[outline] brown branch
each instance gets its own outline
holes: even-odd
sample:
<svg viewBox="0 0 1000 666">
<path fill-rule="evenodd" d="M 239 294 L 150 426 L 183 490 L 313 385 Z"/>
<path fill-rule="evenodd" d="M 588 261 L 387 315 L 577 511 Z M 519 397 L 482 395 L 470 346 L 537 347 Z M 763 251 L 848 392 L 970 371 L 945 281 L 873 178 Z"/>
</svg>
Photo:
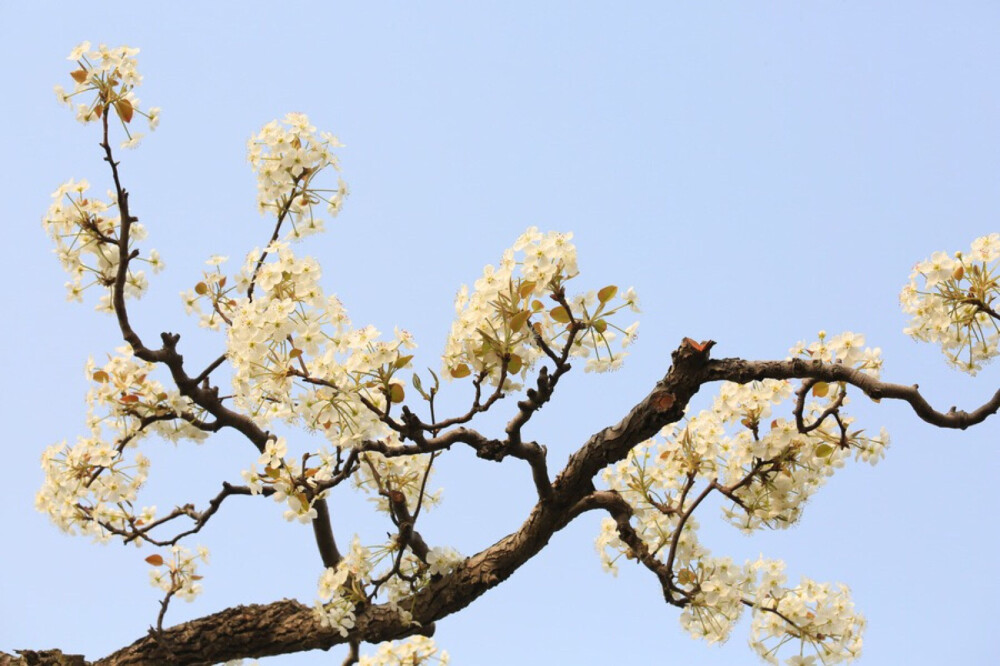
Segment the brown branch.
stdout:
<svg viewBox="0 0 1000 666">
<path fill-rule="evenodd" d="M 872 400 L 892 399 L 907 402 L 917 416 L 926 422 L 941 428 L 964 429 L 982 422 L 1000 410 L 1000 390 L 996 391 L 988 401 L 969 412 L 952 407 L 948 412 L 940 412 L 933 408 L 919 392 L 919 387 L 883 382 L 859 370 L 842 365 L 797 359 L 782 361 L 750 361 L 734 358 L 711 360 L 700 375 L 703 382 L 726 381 L 745 383 L 756 380 L 808 378 L 831 382 L 843 381 L 860 389 Z"/>
</svg>

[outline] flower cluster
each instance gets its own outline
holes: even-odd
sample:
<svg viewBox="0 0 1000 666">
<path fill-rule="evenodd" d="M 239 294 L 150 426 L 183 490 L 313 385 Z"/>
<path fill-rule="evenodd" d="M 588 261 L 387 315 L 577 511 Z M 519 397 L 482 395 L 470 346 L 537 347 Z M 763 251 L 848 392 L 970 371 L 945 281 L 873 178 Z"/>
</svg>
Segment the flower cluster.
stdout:
<svg viewBox="0 0 1000 666">
<path fill-rule="evenodd" d="M 143 134 L 130 132 L 129 125 L 136 113 L 147 118 L 150 130 L 155 129 L 159 123 L 160 109 L 155 107 L 143 111 L 139 109 L 140 103 L 133 90 L 142 83 L 142 77 L 137 73 L 135 56 L 139 53 L 139 49 L 122 46 L 110 48 L 103 44 L 91 50 L 91 43 L 85 41 L 72 50 L 67 59 L 77 63 L 78 68 L 70 73 L 75 84 L 73 90 L 68 92 L 60 85 L 55 86 L 55 92 L 60 101 L 72 108 L 74 97 L 94 92 L 95 96 L 76 105 L 77 119 L 83 123 L 96 122 L 112 111 L 117 115 L 128 138 L 121 146 L 130 148 L 139 144 Z"/>
<path fill-rule="evenodd" d="M 398 643 L 394 641 L 380 643 L 374 656 L 361 656 L 358 666 L 424 666 L 432 664 L 438 664 L 445 666 L 451 662 L 447 651 L 439 650 L 432 638 L 418 635 Z"/>
<path fill-rule="evenodd" d="M 390 435 L 381 417 L 387 405 L 401 403 L 405 396 L 403 383 L 395 374 L 409 366 L 412 356 L 406 352 L 416 346 L 406 331 L 396 330 L 393 340 L 383 341 L 374 326 L 354 330 L 338 298 L 325 295 L 319 285 L 319 267 L 311 258 L 297 259 L 286 244 L 278 242 L 268 247 L 268 256 L 258 272 L 254 297 L 231 298 L 211 289 L 214 310 L 232 321 L 228 331 L 228 358 L 234 369 L 234 387 L 237 404 L 265 422 L 277 418 L 322 431 L 334 445 L 348 447 L 363 441 Z M 249 255 L 240 284 L 249 283 L 261 254 L 257 251 Z"/>
<path fill-rule="evenodd" d="M 248 143 L 248 158 L 257 177 L 257 202 L 260 213 L 271 212 L 280 220 L 289 219 L 292 228 L 287 238 L 296 239 L 323 230 L 323 220 L 314 214 L 314 205 L 324 201 L 330 214 L 337 215 L 348 192 L 347 184 L 338 176 L 336 188 L 322 188 L 317 185 L 317 176 L 328 166 L 339 173 L 340 167 L 333 150 L 343 146 L 336 137 L 326 132 L 318 134 L 306 115 L 299 113 L 288 113 L 281 123 L 273 121 L 264 126 Z"/>
<path fill-rule="evenodd" d="M 903 332 L 917 340 L 939 344 L 951 366 L 973 375 L 997 355 L 1000 342 L 1000 315 L 994 306 L 1000 292 L 997 261 L 1000 257 L 1000 234 L 994 233 L 974 240 L 968 253 L 956 252 L 953 258 L 942 252 L 936 252 L 928 259 L 917 263 L 900 295 L 901 308 L 913 318 Z"/>
<path fill-rule="evenodd" d="M 415 624 L 409 611 L 407 602 L 412 595 L 430 582 L 433 577 L 448 574 L 465 560 L 457 551 L 449 547 L 429 549 L 424 563 L 409 550 L 400 553 L 400 544 L 394 540 L 377 548 L 369 548 L 361 545 L 357 535 L 352 541 L 349 553 L 334 567 L 326 569 L 320 578 L 314 610 L 323 626 L 333 627 L 345 638 L 354 626 L 356 619 L 355 610 L 359 604 L 370 603 L 381 597 L 408 623 Z M 383 561 L 389 562 L 393 568 L 375 574 L 375 568 Z M 390 653 L 380 652 L 388 657 Z"/>
<path fill-rule="evenodd" d="M 754 607 L 750 645 L 767 663 L 778 664 L 776 652 L 789 639 L 797 639 L 801 644 L 800 654 L 789 658 L 785 663 L 791 666 L 806 666 L 822 664 L 834 664 L 853 660 L 860 657 L 866 620 L 864 616 L 856 613 L 847 586 L 814 582 L 804 576 L 795 588 L 782 587 L 785 581 L 783 562 L 760 559 L 751 566 L 759 576 L 755 593 L 757 603 Z"/>
<path fill-rule="evenodd" d="M 431 469 L 429 455 L 398 456 L 389 458 L 377 453 L 368 452 L 361 454 L 361 465 L 353 480 L 355 487 L 370 493 L 378 511 L 391 514 L 389 494 L 405 503 L 408 511 L 414 512 L 419 504 L 429 509 L 441 502 L 441 490 L 429 492 L 426 488 Z"/>
<path fill-rule="evenodd" d="M 103 541 L 115 533 L 127 538 L 154 519 L 155 508 L 145 508 L 137 513 L 134 506 L 138 493 L 148 474 L 149 460 L 137 452 L 131 461 L 126 456 L 126 450 L 136 448 L 140 439 L 152 432 L 172 442 L 184 438 L 200 441 L 207 436 L 197 425 L 199 411 L 176 391 L 168 391 L 150 376 L 154 366 L 132 357 L 130 348 L 124 347 L 103 366 L 97 367 L 92 360 L 87 363 L 87 376 L 94 383 L 87 393 L 89 437 L 80 437 L 72 447 L 65 442 L 49 447 L 42 456 L 42 466 L 45 471 L 45 483 L 36 496 L 36 508 L 48 514 L 54 523 L 66 532 L 73 533 L 77 530 Z"/>
<path fill-rule="evenodd" d="M 151 585 L 162 590 L 171 596 L 175 595 L 189 602 L 202 592 L 202 585 L 198 582 L 203 577 L 197 574 L 198 559 L 207 564 L 209 556 L 208 549 L 200 545 L 195 553 L 191 553 L 188 549 L 175 544 L 170 551 L 170 557 L 167 561 L 159 554 L 151 555 L 144 560 L 155 567 L 149 573 Z"/>
<path fill-rule="evenodd" d="M 470 294 L 466 285 L 461 288 L 455 303 L 457 318 L 452 327 L 443 356 L 445 376 L 460 378 L 473 374 L 497 384 L 510 381 L 508 388 L 516 386 L 510 378 L 519 374 L 523 377 L 538 359 L 547 354 L 561 354 L 563 345 L 569 345 L 569 355 L 588 359 L 587 371 L 617 370 L 626 354 L 610 347 L 618 332 L 622 334 L 621 347 L 626 346 L 636 338 L 637 322 L 624 329 L 611 322 L 611 317 L 626 306 L 638 313 L 638 299 L 631 288 L 619 297 L 617 286 L 609 285 L 600 290 L 567 298 L 564 285 L 578 274 L 576 250 L 571 242 L 572 234 L 542 233 L 532 226 L 503 255 L 498 268 L 488 264 Z"/>
<path fill-rule="evenodd" d="M 365 586 L 371 581 L 372 561 L 372 553 L 362 545 L 356 535 L 351 544 L 350 550 L 336 567 L 326 569 L 320 577 L 317 600 L 314 607 L 323 626 L 333 628 L 345 637 L 354 626 L 356 618 L 355 611 L 357 604 L 366 601 Z"/>
<path fill-rule="evenodd" d="M 755 607 L 755 642 L 762 644 L 773 636 L 783 637 L 774 648 L 758 648 L 768 655 L 791 638 L 798 639 L 828 664 L 858 656 L 863 620 L 854 613 L 845 589 L 809 583 L 790 590 L 781 586 L 780 563 L 737 566 L 727 558 L 715 558 L 698 542 L 693 511 L 714 490 L 732 503 L 722 509 L 726 519 L 745 531 L 789 527 L 800 518 L 805 503 L 850 456 L 873 464 L 883 457 L 889 439 L 884 430 L 878 436 L 866 436 L 842 410 L 849 402 L 844 384 L 829 385 L 807 379 L 798 389 L 803 412 L 790 419 L 775 416 L 774 409 L 794 395 L 789 381 L 765 380 L 743 384 L 723 383 L 710 409 L 662 430 L 659 437 L 632 450 L 627 458 L 604 472 L 604 481 L 633 507 L 632 527 L 653 554 L 672 569 L 675 594 L 686 601 L 680 622 L 691 634 L 712 642 L 726 640 L 744 605 Z M 828 339 L 822 332 L 816 342 L 796 344 L 791 354 L 830 363 L 842 363 L 877 377 L 881 367 L 880 350 L 865 347 L 863 336 L 848 332 Z M 596 543 L 605 568 L 614 571 L 619 557 L 637 557 L 622 539 L 614 520 L 606 518 Z"/>
<path fill-rule="evenodd" d="M 120 265 L 119 235 L 121 224 L 114 193 L 109 192 L 111 204 L 85 195 L 91 185 L 85 180 L 71 180 L 61 185 L 52 195 L 53 202 L 43 220 L 43 226 L 56 245 L 55 252 L 71 279 L 66 285 L 69 300 L 82 301 L 83 291 L 94 284 L 106 288 L 96 309 L 113 313 L 111 293 Z M 124 293 L 126 297 L 140 297 L 148 286 L 144 271 L 132 269 L 131 260 L 126 276 Z M 135 242 L 145 238 L 145 228 L 134 221 L 129 228 L 129 249 L 130 253 Z M 162 269 L 164 264 L 154 249 L 148 256 L 135 258 L 149 264 L 155 273 Z"/>
<path fill-rule="evenodd" d="M 222 323 L 231 325 L 235 307 L 237 303 L 232 292 L 238 289 L 238 285 L 229 283 L 229 277 L 222 272 L 221 267 L 229 258 L 219 255 L 213 255 L 206 263 L 212 269 L 203 271 L 202 280 L 197 283 L 194 288 L 181 293 L 186 314 L 199 314 L 199 326 L 213 330 L 219 330 Z M 201 308 L 202 301 L 207 301 L 210 309 L 206 314 Z"/>
</svg>

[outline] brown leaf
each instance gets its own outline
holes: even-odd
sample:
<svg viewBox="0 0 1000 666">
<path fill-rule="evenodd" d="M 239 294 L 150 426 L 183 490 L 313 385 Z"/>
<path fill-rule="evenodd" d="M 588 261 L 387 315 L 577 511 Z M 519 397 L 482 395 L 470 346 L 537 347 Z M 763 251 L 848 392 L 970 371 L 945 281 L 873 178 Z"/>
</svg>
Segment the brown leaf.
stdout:
<svg viewBox="0 0 1000 666">
<path fill-rule="evenodd" d="M 132 119 L 134 110 L 133 106 L 129 100 L 123 98 L 116 101 L 114 105 L 117 112 L 120 117 L 125 123 L 129 123 Z"/>
</svg>

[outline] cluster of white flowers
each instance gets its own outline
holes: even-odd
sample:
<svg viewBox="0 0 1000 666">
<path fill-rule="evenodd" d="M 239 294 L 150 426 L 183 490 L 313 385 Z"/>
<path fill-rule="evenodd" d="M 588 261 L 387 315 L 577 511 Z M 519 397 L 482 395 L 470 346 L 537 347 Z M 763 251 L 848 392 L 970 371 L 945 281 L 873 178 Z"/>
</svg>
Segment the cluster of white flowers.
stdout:
<svg viewBox="0 0 1000 666">
<path fill-rule="evenodd" d="M 427 563 L 421 562 L 409 549 L 399 557 L 399 545 L 395 540 L 376 548 L 361 546 L 359 536 L 354 536 L 349 552 L 336 567 L 326 569 L 320 579 L 314 609 L 323 625 L 336 629 L 345 637 L 356 621 L 355 609 L 359 603 L 375 601 L 382 597 L 406 622 L 413 623 L 407 602 L 415 592 L 429 583 L 434 575 L 447 575 L 465 560 L 455 549 L 448 547 L 436 547 L 427 552 Z M 397 575 L 390 575 L 391 569 L 373 573 L 381 561 L 395 567 L 398 561 Z M 378 580 L 377 589 L 371 585 L 373 580 Z"/>
<path fill-rule="evenodd" d="M 46 480 L 36 496 L 36 509 L 48 514 L 56 525 L 68 533 L 82 532 L 104 542 L 112 536 L 109 528 L 127 532 L 153 521 L 155 507 L 135 511 L 134 503 L 148 473 L 149 460 L 138 452 L 131 461 L 126 456 L 127 449 L 135 449 L 141 438 L 153 432 L 173 442 L 186 437 L 200 442 L 207 434 L 176 415 L 183 414 L 195 415 L 199 412 L 176 391 L 168 391 L 157 381 L 149 378 L 154 366 L 134 358 L 129 347 L 123 347 L 99 369 L 91 359 L 87 365 L 87 376 L 94 382 L 87 395 L 89 437 L 78 437 L 76 444 L 59 443 L 47 448 L 41 460 Z"/>
<path fill-rule="evenodd" d="M 292 228 L 287 238 L 296 239 L 323 230 L 323 219 L 315 216 L 313 206 L 321 201 L 326 203 L 330 215 L 337 215 L 348 192 L 347 184 L 338 175 L 337 188 L 322 188 L 317 185 L 317 176 L 328 167 L 340 172 L 339 162 L 332 150 L 343 146 L 336 137 L 326 131 L 317 135 L 315 126 L 311 125 L 307 116 L 301 113 L 288 113 L 281 124 L 275 120 L 267 124 L 248 142 L 248 158 L 257 177 L 257 205 L 262 214 L 267 210 L 280 218 L 288 217 Z"/>
<path fill-rule="evenodd" d="M 430 455 L 399 456 L 388 458 L 378 453 L 366 452 L 361 455 L 361 465 L 353 480 L 354 486 L 370 493 L 378 511 L 389 514 L 391 510 L 385 494 L 399 492 L 409 511 L 415 511 L 419 502 L 427 509 L 441 502 L 441 489 L 430 493 L 426 488 L 425 478 L 429 476 Z"/>
<path fill-rule="evenodd" d="M 1000 292 L 997 261 L 1000 257 L 1000 234 L 994 233 L 974 240 L 968 253 L 956 252 L 953 258 L 942 252 L 936 252 L 928 259 L 917 263 L 900 295 L 901 308 L 913 318 L 903 332 L 917 340 L 939 344 L 950 365 L 973 375 L 997 355 L 1000 342 L 1000 315 L 994 307 Z"/>
<path fill-rule="evenodd" d="M 202 591 L 202 586 L 199 582 L 202 578 L 197 572 L 198 561 L 208 564 L 209 554 L 208 549 L 200 545 L 194 554 L 186 548 L 175 544 L 170 551 L 170 559 L 166 560 L 158 553 L 145 558 L 146 562 L 156 567 L 149 572 L 150 582 L 153 586 L 190 602 Z"/>
<path fill-rule="evenodd" d="M 778 664 L 777 650 L 791 638 L 799 640 L 800 652 L 784 661 L 788 666 L 808 666 L 818 664 L 835 664 L 854 660 L 861 655 L 866 619 L 856 612 L 847 586 L 814 582 L 804 576 L 795 588 L 785 588 L 784 564 L 779 561 L 760 559 L 751 566 L 759 578 L 756 589 L 750 645 L 767 663 Z"/>
<path fill-rule="evenodd" d="M 334 445 L 348 447 L 365 440 L 390 436 L 378 413 L 388 404 L 402 402 L 405 394 L 402 381 L 395 376 L 398 371 L 409 367 L 412 356 L 404 352 L 416 347 L 408 332 L 397 329 L 391 341 L 379 340 L 380 331 L 370 326 L 355 330 L 338 298 L 325 295 L 319 285 L 320 268 L 312 258 L 298 259 L 285 243 L 277 242 L 268 247 L 268 257 L 259 270 L 254 297 L 233 298 L 221 277 L 199 283 L 189 301 L 195 304 L 201 296 L 211 301 L 213 311 L 229 322 L 227 357 L 234 369 L 234 391 L 237 404 L 265 423 L 276 418 L 322 431 Z M 257 250 L 248 256 L 239 285 L 247 286 L 261 253 Z"/>
<path fill-rule="evenodd" d="M 111 288 L 118 272 L 120 255 L 119 246 L 120 216 L 114 214 L 117 204 L 111 204 L 85 195 L 90 186 L 86 180 L 76 181 L 72 179 L 62 185 L 52 194 L 53 202 L 43 220 L 43 226 L 56 245 L 55 251 L 63 267 L 72 279 L 66 285 L 69 300 L 83 301 L 82 291 L 95 284 L 106 288 L 96 309 L 112 313 Z M 148 286 L 144 271 L 134 271 L 130 266 L 125 280 L 125 297 L 140 297 Z M 147 234 L 140 223 L 131 223 L 129 233 L 129 249 Z M 155 273 L 162 269 L 164 264 L 154 249 L 148 256 L 136 258 L 150 265 Z M 108 192 L 109 199 L 114 201 L 115 193 Z"/>
<path fill-rule="evenodd" d="M 354 611 L 357 604 L 366 600 L 364 589 L 371 579 L 372 563 L 372 552 L 361 544 L 355 535 L 349 550 L 337 567 L 326 569 L 319 579 L 318 598 L 314 607 L 323 625 L 336 629 L 345 638 L 354 626 L 356 618 Z"/>
<path fill-rule="evenodd" d="M 134 148 L 142 138 L 142 134 L 131 132 L 128 126 L 136 113 L 146 117 L 151 131 L 159 124 L 160 109 L 155 107 L 143 111 L 139 109 L 140 103 L 133 90 L 142 83 L 142 78 L 137 71 L 135 58 L 140 49 L 126 46 L 110 48 L 103 44 L 91 50 L 91 43 L 85 41 L 72 50 L 67 59 L 75 62 L 80 67 L 70 73 L 75 84 L 73 90 L 68 92 L 60 85 L 55 86 L 55 92 L 60 101 L 73 109 L 73 97 L 91 92 L 96 92 L 92 99 L 76 105 L 76 118 L 83 123 L 95 122 L 113 110 L 120 120 L 128 138 L 121 146 Z"/>
<path fill-rule="evenodd" d="M 844 385 L 815 384 L 803 410 L 804 434 L 792 419 L 774 417 L 774 407 L 792 398 L 793 388 L 789 381 L 765 380 L 743 384 L 723 383 L 711 407 L 686 421 L 665 427 L 659 437 L 633 449 L 627 458 L 604 472 L 604 481 L 634 507 L 632 526 L 652 553 L 664 560 L 672 550 L 676 585 L 690 597 L 681 615 L 681 624 L 693 635 L 712 642 L 726 640 L 744 605 L 755 607 L 755 641 L 762 642 L 773 636 L 798 639 L 829 663 L 858 656 L 863 619 L 854 614 L 845 589 L 809 583 L 791 590 L 778 587 L 785 579 L 774 572 L 776 564 L 735 566 L 728 558 L 716 559 L 697 542 L 697 524 L 690 513 L 699 493 L 695 483 L 704 483 L 724 494 L 733 504 L 722 509 L 726 518 L 745 531 L 787 527 L 799 520 L 805 502 L 850 455 L 873 464 L 883 457 L 889 439 L 884 430 L 877 436 L 866 436 L 862 430 L 851 429 L 852 419 L 839 411 L 849 403 Z M 793 355 L 848 365 L 877 377 L 882 364 L 880 350 L 865 347 L 863 336 L 848 332 L 828 339 L 824 332 L 812 344 L 799 343 L 790 351 Z M 614 520 L 605 519 L 596 543 L 605 568 L 614 572 L 618 558 L 635 556 L 619 536 Z M 675 537 L 682 516 L 688 516 L 681 534 Z"/>
<path fill-rule="evenodd" d="M 681 624 L 694 638 L 703 639 L 710 644 L 727 640 L 744 607 L 744 602 L 753 586 L 754 578 L 748 566 L 736 566 L 730 558 L 713 558 L 705 554 L 698 559 L 696 566 L 689 565 L 678 572 L 679 582 L 695 587 L 691 601 L 682 611 L 679 619 Z"/>
<path fill-rule="evenodd" d="M 470 293 L 466 285 L 461 288 L 455 302 L 457 318 L 452 327 L 443 356 L 443 367 L 446 376 L 457 378 L 483 373 L 496 385 L 504 368 L 508 378 L 519 374 L 522 378 L 544 352 L 538 341 L 558 352 L 576 326 L 576 335 L 571 351 L 572 356 L 589 358 L 586 369 L 590 371 L 605 371 L 619 368 L 626 352 L 613 350 L 610 343 L 616 338 L 616 332 L 622 334 L 621 347 L 626 346 L 636 338 L 637 322 L 623 329 L 610 322 L 609 318 L 626 306 L 638 313 L 638 300 L 632 288 L 618 298 L 618 288 L 613 285 L 571 298 L 565 296 L 564 284 L 578 274 L 576 253 L 571 234 L 552 232 L 543 234 L 532 226 L 503 254 L 499 267 L 488 265 Z M 554 307 L 545 306 L 544 298 L 552 299 Z M 508 389 L 518 385 L 511 380 Z"/>
<path fill-rule="evenodd" d="M 394 641 L 381 643 L 373 656 L 361 656 L 358 666 L 423 666 L 431 664 L 438 664 L 445 666 L 451 662 L 447 651 L 439 650 L 433 639 L 418 635 L 398 643 Z"/>
</svg>

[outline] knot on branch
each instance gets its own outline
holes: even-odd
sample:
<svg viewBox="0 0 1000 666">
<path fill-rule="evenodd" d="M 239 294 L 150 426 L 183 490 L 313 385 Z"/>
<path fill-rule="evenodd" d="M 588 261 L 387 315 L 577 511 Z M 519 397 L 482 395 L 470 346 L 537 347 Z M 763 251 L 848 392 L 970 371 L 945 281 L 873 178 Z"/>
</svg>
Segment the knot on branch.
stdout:
<svg viewBox="0 0 1000 666">
<path fill-rule="evenodd" d="M 685 336 L 680 346 L 672 353 L 672 361 L 674 365 L 678 367 L 687 366 L 701 366 L 708 362 L 711 348 L 716 344 L 713 340 L 698 342 Z"/>
<path fill-rule="evenodd" d="M 482 443 L 476 449 L 476 455 L 480 458 L 496 462 L 502 462 L 507 453 L 507 448 L 503 442 L 494 439 Z"/>
<path fill-rule="evenodd" d="M 38 651 L 32 650 L 16 650 L 18 657 L 0 651 L 0 666 L 88 666 L 88 663 L 83 655 L 64 654 L 60 649 Z"/>
</svg>

